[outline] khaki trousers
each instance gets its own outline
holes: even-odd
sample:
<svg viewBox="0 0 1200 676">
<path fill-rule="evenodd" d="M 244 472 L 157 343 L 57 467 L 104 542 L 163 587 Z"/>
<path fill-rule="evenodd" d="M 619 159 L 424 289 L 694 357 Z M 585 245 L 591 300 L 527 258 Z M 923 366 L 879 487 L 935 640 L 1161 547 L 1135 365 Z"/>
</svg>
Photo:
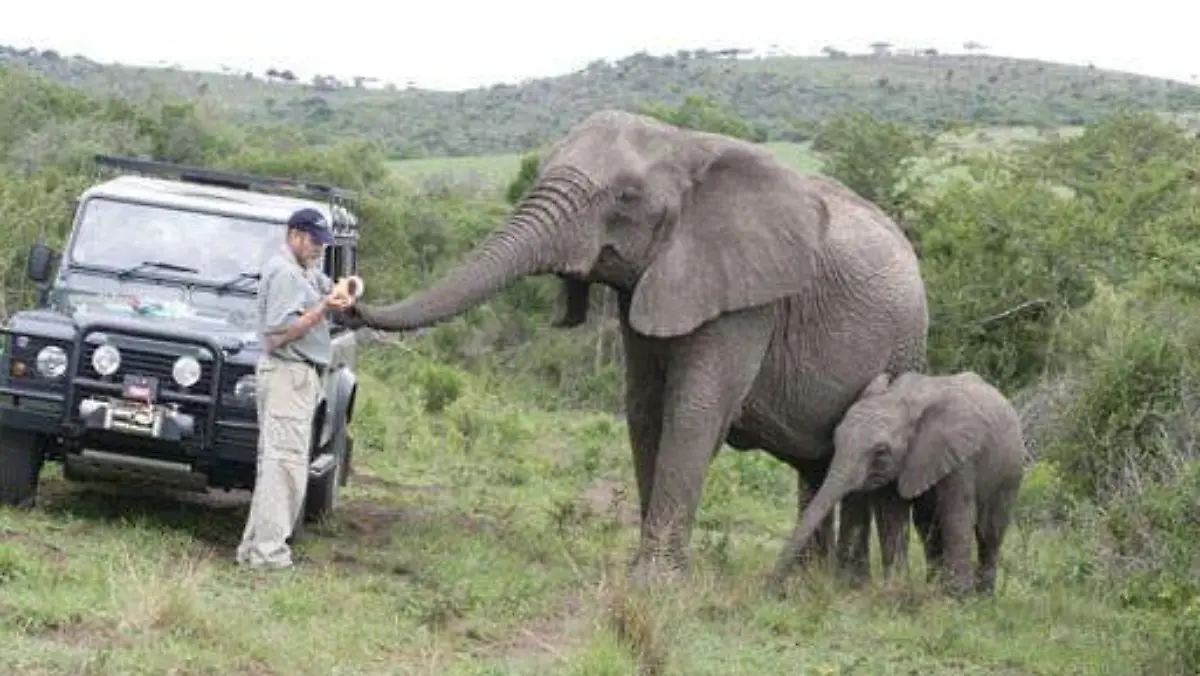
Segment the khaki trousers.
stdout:
<svg viewBox="0 0 1200 676">
<path fill-rule="evenodd" d="M 264 356 L 256 366 L 259 437 L 255 486 L 242 540 L 237 550 L 237 563 L 258 567 L 284 568 L 292 565 L 291 549 L 286 541 L 300 517 L 307 489 L 313 416 L 318 398 L 320 380 L 316 370 L 308 364 Z"/>
</svg>

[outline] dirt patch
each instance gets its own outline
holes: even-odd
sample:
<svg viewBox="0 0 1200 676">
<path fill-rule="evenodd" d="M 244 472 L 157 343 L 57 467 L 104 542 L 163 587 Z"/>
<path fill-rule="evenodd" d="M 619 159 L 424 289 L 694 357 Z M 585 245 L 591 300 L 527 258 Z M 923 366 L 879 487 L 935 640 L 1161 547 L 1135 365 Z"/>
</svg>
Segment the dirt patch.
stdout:
<svg viewBox="0 0 1200 676">
<path fill-rule="evenodd" d="M 21 531 L 9 530 L 0 530 L 0 543 L 12 543 L 38 550 L 47 556 L 51 561 L 56 563 L 65 561 L 68 557 L 66 552 L 61 548 L 39 536 Z"/>
<path fill-rule="evenodd" d="M 77 617 L 61 621 L 57 620 L 49 620 L 27 625 L 22 628 L 27 636 L 50 642 L 67 645 L 77 649 L 92 650 L 108 647 L 128 645 L 131 640 L 120 635 L 113 627 L 85 621 Z"/>
<path fill-rule="evenodd" d="M 451 487 L 444 485 L 437 485 L 429 486 L 403 483 L 383 478 L 376 475 L 355 472 L 350 481 L 351 485 L 369 488 L 380 488 L 392 491 L 397 491 L 432 494 L 444 494 L 449 492 Z"/>
<path fill-rule="evenodd" d="M 343 549 L 335 549 L 328 558 L 322 558 L 318 562 L 333 565 L 348 571 L 375 574 L 381 574 L 402 577 L 415 576 L 417 572 L 416 567 L 405 561 L 384 561 L 362 556 L 354 552 Z"/>
<path fill-rule="evenodd" d="M 598 479 L 583 491 L 583 500 L 590 511 L 596 514 L 610 516 L 618 523 L 623 526 L 635 526 L 639 524 L 640 518 L 640 509 L 635 495 L 630 495 L 623 482 L 611 479 Z"/>
<path fill-rule="evenodd" d="M 586 637 L 586 631 L 590 623 L 590 616 L 582 599 L 574 596 L 565 598 L 558 610 L 547 616 L 531 621 L 505 638 L 490 642 L 474 652 L 481 659 L 501 660 L 525 663 L 530 662 L 549 664 L 565 662 Z"/>
</svg>

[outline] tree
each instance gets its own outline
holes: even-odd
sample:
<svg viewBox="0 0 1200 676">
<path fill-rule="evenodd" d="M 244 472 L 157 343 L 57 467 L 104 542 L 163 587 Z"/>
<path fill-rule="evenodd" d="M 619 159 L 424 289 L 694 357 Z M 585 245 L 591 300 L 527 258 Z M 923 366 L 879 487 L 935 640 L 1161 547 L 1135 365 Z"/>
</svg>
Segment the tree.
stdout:
<svg viewBox="0 0 1200 676">
<path fill-rule="evenodd" d="M 843 182 L 901 222 L 920 182 L 912 175 L 910 163 L 931 148 L 935 139 L 932 135 L 895 123 L 880 122 L 868 113 L 856 113 L 828 121 L 814 140 L 813 148 L 826 154 L 827 158 L 825 172 Z"/>
<path fill-rule="evenodd" d="M 754 142 L 764 142 L 767 136 L 765 131 L 756 127 L 731 110 L 719 105 L 710 98 L 693 95 L 686 97 L 683 103 L 677 107 L 672 108 L 660 103 L 647 104 L 641 107 L 640 112 L 665 122 L 684 128 L 727 135 Z"/>
<path fill-rule="evenodd" d="M 540 155 L 536 153 L 530 153 L 523 156 L 517 176 L 510 183 L 505 193 L 506 201 L 511 205 L 515 205 L 525 194 L 536 178 L 540 165 Z"/>
</svg>

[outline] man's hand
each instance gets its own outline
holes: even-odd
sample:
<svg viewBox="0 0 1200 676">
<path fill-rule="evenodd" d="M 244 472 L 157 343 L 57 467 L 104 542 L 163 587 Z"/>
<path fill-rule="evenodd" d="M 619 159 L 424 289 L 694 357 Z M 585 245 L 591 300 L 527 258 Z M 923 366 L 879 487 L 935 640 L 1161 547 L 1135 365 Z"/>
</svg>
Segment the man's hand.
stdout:
<svg viewBox="0 0 1200 676">
<path fill-rule="evenodd" d="M 349 307 L 355 304 L 363 289 L 362 279 L 356 276 L 351 276 L 340 280 L 336 283 L 330 296 L 330 304 L 332 308 L 339 310 Z"/>
<path fill-rule="evenodd" d="M 342 310 L 353 305 L 354 301 L 353 297 L 340 293 L 336 288 L 325 300 L 325 304 L 328 309 L 335 310 Z"/>
</svg>

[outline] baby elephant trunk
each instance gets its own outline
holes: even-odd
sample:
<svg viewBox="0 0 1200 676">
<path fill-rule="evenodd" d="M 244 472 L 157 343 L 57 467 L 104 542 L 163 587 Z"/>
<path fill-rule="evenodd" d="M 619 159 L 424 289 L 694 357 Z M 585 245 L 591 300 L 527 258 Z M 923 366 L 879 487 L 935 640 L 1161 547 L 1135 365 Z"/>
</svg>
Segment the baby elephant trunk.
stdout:
<svg viewBox="0 0 1200 676">
<path fill-rule="evenodd" d="M 783 551 L 771 579 L 771 587 L 778 590 L 791 574 L 799 561 L 800 554 L 811 540 L 817 529 L 832 512 L 833 508 L 853 489 L 853 483 L 844 472 L 829 474 L 814 498 L 805 509 L 801 520 L 796 526 Z"/>
</svg>

